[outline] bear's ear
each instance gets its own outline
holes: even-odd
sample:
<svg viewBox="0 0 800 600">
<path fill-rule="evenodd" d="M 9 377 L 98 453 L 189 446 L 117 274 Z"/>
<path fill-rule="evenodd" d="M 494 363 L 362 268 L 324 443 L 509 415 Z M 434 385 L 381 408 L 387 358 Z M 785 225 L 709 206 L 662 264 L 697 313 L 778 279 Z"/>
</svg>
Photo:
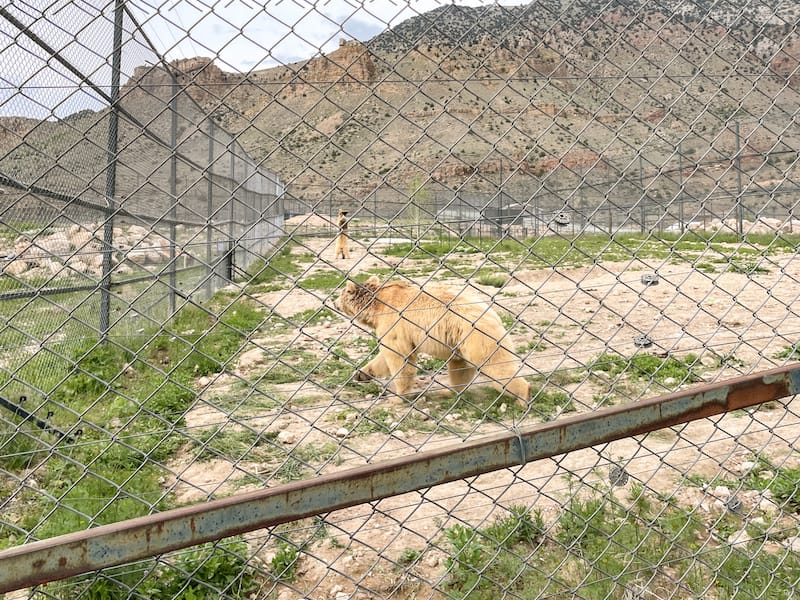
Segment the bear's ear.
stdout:
<svg viewBox="0 0 800 600">
<path fill-rule="evenodd" d="M 376 275 L 372 275 L 365 283 L 364 285 L 371 288 L 376 289 L 380 286 L 380 281 L 379 279 Z"/>
<path fill-rule="evenodd" d="M 357 289 L 358 285 L 354 281 L 350 280 L 349 279 L 346 283 L 346 290 L 351 291 L 353 291 Z"/>
</svg>

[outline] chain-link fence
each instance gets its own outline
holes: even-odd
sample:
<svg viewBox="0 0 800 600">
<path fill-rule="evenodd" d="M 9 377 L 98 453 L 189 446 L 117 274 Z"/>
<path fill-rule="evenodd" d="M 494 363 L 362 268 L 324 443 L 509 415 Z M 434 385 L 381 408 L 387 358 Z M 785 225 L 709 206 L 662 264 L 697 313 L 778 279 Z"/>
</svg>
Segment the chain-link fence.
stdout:
<svg viewBox="0 0 800 600">
<path fill-rule="evenodd" d="M 522 7 L 502 4 L 184 2 L 61 2 L 0 3 L 0 256 L 0 583 L 8 598 L 613 598 L 792 598 L 800 576 L 797 372 L 791 366 L 800 351 L 797 247 L 799 7 L 794 3 L 592 3 L 535 1 Z"/>
</svg>

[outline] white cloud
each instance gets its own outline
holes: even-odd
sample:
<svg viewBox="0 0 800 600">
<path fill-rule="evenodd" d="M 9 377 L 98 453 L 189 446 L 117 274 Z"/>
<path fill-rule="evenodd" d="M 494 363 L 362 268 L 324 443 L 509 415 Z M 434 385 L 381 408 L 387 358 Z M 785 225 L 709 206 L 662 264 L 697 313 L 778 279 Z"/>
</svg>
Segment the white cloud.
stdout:
<svg viewBox="0 0 800 600">
<path fill-rule="evenodd" d="M 270 0 L 262 4 L 249 0 L 171 0 L 153 4 L 154 0 L 135 0 L 132 4 L 154 40 L 161 40 L 160 49 L 169 60 L 199 56 L 213 57 L 224 70 L 248 71 L 306 59 L 337 48 L 341 38 L 368 40 L 383 31 L 411 17 L 431 10 L 444 4 L 436 0 L 327 0 L 316 2 L 300 0 Z M 477 0 L 469 0 L 458 4 L 469 5 L 488 4 Z"/>
</svg>

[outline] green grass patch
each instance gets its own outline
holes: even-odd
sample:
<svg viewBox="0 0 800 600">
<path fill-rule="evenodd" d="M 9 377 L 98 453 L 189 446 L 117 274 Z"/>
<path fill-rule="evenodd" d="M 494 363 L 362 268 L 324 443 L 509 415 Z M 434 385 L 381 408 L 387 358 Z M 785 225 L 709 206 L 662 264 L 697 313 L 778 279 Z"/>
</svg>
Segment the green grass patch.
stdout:
<svg viewBox="0 0 800 600">
<path fill-rule="evenodd" d="M 296 276 L 302 272 L 302 264 L 307 262 L 311 259 L 311 255 L 298 255 L 293 253 L 294 243 L 285 240 L 280 247 L 268 259 L 257 259 L 247 270 L 246 282 L 251 285 L 266 284 L 272 284 Z"/>
<path fill-rule="evenodd" d="M 245 300 L 230 301 L 230 297 L 219 296 L 208 303 L 217 312 L 187 304 L 161 329 L 152 334 L 145 330 L 134 336 L 110 337 L 104 342 L 88 339 L 78 342 L 69 340 L 52 352 L 40 352 L 15 374 L 37 382 L 38 389 L 20 387 L 19 382 L 4 382 L 4 396 L 14 398 L 21 391 L 28 395 L 27 408 L 42 418 L 50 412 L 49 424 L 67 433 L 73 440 L 62 439 L 27 424 L 0 438 L 0 468 L 16 474 L 35 465 L 40 492 L 27 497 L 19 527 L 36 537 L 45 538 L 149 514 L 170 507 L 171 502 L 160 483 L 169 473 L 164 465 L 189 439 L 183 431 L 185 415 L 197 399 L 194 387 L 196 377 L 222 371 L 263 319 L 258 306 Z M 247 448 L 258 450 L 263 446 L 253 441 L 228 439 L 208 442 L 207 451 L 235 453 L 234 441 Z M 45 448 L 56 442 L 70 445 L 68 462 Z M 0 534 L 7 536 L 0 545 L 14 544 L 18 536 L 6 528 Z"/>
<path fill-rule="evenodd" d="M 646 234 L 582 234 L 574 236 L 554 235 L 517 240 L 505 238 L 500 241 L 489 238 L 446 238 L 399 244 L 387 249 L 387 254 L 415 259 L 440 259 L 462 254 L 503 254 L 506 259 L 524 263 L 526 268 L 548 268 L 570 266 L 582 266 L 599 262 L 627 261 L 635 258 L 665 260 L 673 257 L 691 261 L 703 255 L 708 262 L 710 252 L 726 261 L 737 264 L 748 256 L 761 255 L 795 251 L 800 243 L 800 235 L 747 235 L 743 239 L 733 235 L 719 233 L 703 235 L 691 231 L 681 234 L 662 234 L 658 236 Z"/>
<path fill-rule="evenodd" d="M 680 358 L 671 356 L 661 357 L 647 353 L 641 353 L 628 357 L 616 354 L 605 353 L 599 356 L 589 365 L 590 371 L 601 371 L 612 377 L 628 376 L 630 379 L 638 381 L 645 380 L 658 382 L 662 384 L 679 384 L 695 382 L 699 380 L 699 375 L 696 371 L 700 365 L 697 356 L 690 354 Z"/>
<path fill-rule="evenodd" d="M 187 600 L 218 600 L 222 597 L 245 600 L 254 596 L 264 584 L 263 578 L 248 562 L 252 553 L 246 543 L 238 537 L 211 544 L 204 544 L 191 549 L 173 553 L 157 561 L 149 561 L 104 570 L 100 573 L 74 578 L 64 582 L 47 585 L 46 590 L 53 597 L 65 600 L 75 598 L 87 600 L 100 600 L 129 597 L 130 590 L 135 588 L 138 595 L 144 598 Z"/>
<path fill-rule="evenodd" d="M 247 429 L 235 429 L 223 427 L 217 427 L 199 432 L 192 444 L 197 459 L 203 461 L 221 459 L 237 462 L 245 458 L 254 461 L 266 462 L 276 459 L 284 454 L 282 450 L 274 441 L 277 437 L 276 433 L 261 433 Z"/>
<path fill-rule="evenodd" d="M 781 350 L 776 353 L 773 357 L 783 359 L 796 360 L 800 358 L 800 342 L 787 346 Z"/>
<path fill-rule="evenodd" d="M 509 278 L 506 274 L 499 274 L 494 271 L 483 270 L 478 273 L 476 280 L 477 284 L 499 288 L 503 287 L 507 282 Z"/>
<path fill-rule="evenodd" d="M 686 478 L 693 484 L 699 486 L 708 485 L 725 486 L 732 490 L 738 489 L 763 491 L 771 490 L 773 499 L 777 503 L 800 514 L 800 467 L 777 467 L 764 457 L 759 457 L 754 460 L 754 467 L 740 478 L 736 480 L 717 478 L 710 480 L 694 473 Z"/>
<path fill-rule="evenodd" d="M 572 401 L 564 392 L 553 392 L 540 388 L 532 387 L 531 400 L 526 408 L 521 406 L 514 397 L 504 394 L 488 385 L 471 386 L 461 394 L 426 394 L 427 404 L 432 418 L 439 421 L 449 414 L 460 414 L 461 418 L 471 421 L 480 421 L 484 420 L 497 421 L 521 417 L 527 410 L 545 420 L 550 420 L 558 414 L 575 410 Z"/>
<path fill-rule="evenodd" d="M 693 512 L 663 501 L 639 485 L 631 485 L 631 505 L 623 505 L 615 501 L 613 496 L 595 492 L 588 495 L 572 490 L 555 523 L 546 528 L 540 515 L 524 507 L 515 507 L 510 515 L 486 526 L 475 528 L 458 524 L 445 530 L 444 536 L 449 549 L 444 590 L 450 597 L 488 600 L 508 596 L 532 600 L 543 597 L 578 597 L 590 600 L 627 597 L 638 590 L 657 597 L 700 597 L 711 590 L 725 598 L 785 598 L 793 596 L 800 561 L 794 552 L 765 553 L 759 540 L 731 547 L 715 542 L 707 525 Z"/>
<path fill-rule="evenodd" d="M 298 285 L 301 289 L 321 291 L 331 291 L 336 289 L 342 285 L 343 281 L 343 277 L 342 272 L 326 270 L 320 270 L 312 273 L 301 279 Z"/>
</svg>

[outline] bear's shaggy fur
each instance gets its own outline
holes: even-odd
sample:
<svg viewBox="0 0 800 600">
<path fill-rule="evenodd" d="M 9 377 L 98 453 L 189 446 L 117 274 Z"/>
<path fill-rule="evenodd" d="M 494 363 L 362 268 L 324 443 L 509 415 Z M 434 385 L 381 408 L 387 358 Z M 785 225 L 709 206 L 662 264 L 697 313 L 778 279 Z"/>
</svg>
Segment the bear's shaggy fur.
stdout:
<svg viewBox="0 0 800 600">
<path fill-rule="evenodd" d="M 358 379 L 391 377 L 395 393 L 405 394 L 413 383 L 417 371 L 416 358 L 418 353 L 424 353 L 446 361 L 451 385 L 455 391 L 463 391 L 479 373 L 489 378 L 493 386 L 525 403 L 530 399 L 529 383 L 519 375 L 520 361 L 505 345 L 506 330 L 496 312 L 477 296 L 467 291 L 432 285 L 420 287 L 404 282 L 381 282 L 374 275 L 362 285 L 349 281 L 335 303 L 337 309 L 375 331 L 380 346 L 378 355 L 357 374 Z"/>
<path fill-rule="evenodd" d="M 349 246 L 349 236 L 345 233 L 339 233 L 337 236 L 335 246 L 335 258 L 350 259 Z"/>
</svg>

